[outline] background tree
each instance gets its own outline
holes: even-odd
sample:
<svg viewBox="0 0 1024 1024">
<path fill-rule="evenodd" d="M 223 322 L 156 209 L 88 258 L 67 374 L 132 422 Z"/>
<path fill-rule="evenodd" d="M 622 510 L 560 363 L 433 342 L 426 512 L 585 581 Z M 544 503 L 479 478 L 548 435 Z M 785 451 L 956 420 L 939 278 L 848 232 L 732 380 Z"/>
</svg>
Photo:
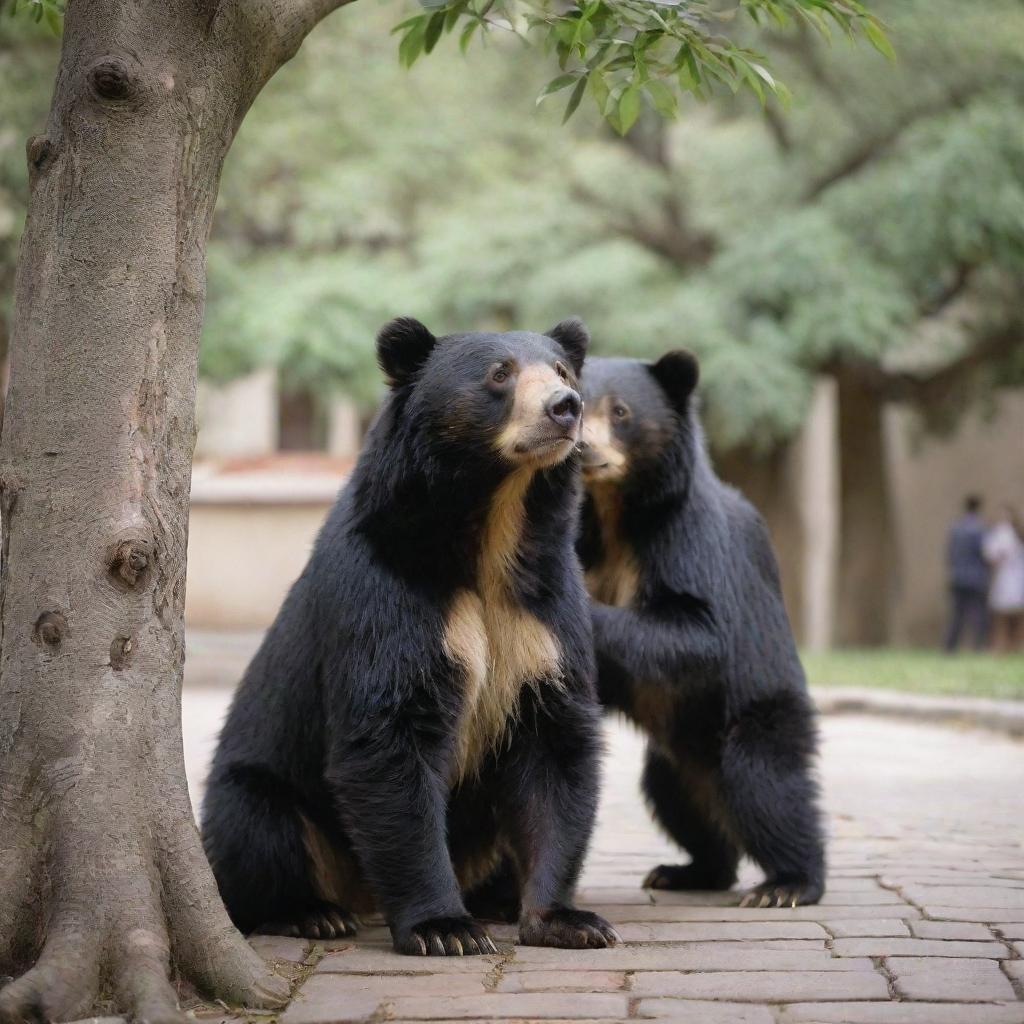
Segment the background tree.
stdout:
<svg viewBox="0 0 1024 1024">
<path fill-rule="evenodd" d="M 0 601 L 0 964 L 26 973 L 0 990 L 0 1020 L 61 1019 L 86 1014 L 107 981 L 117 1005 L 141 1020 L 181 1020 L 170 965 L 215 998 L 266 1006 L 281 1003 L 288 990 L 232 928 L 222 907 L 196 831 L 185 782 L 180 715 L 185 560 L 198 341 L 205 297 L 205 252 L 224 158 L 246 113 L 262 87 L 340 0 L 70 0 L 60 62 L 46 129 L 28 142 L 30 202 L 19 254 L 11 342 L 12 370 L 0 455 L 3 562 Z M 644 94 L 664 103 L 664 80 L 701 90 L 708 75 L 760 90 L 768 75 L 737 42 L 714 35 L 718 17 L 709 5 L 607 0 L 581 5 L 520 7 L 514 0 L 456 1 L 406 23 L 400 49 L 406 64 L 448 32 L 479 32 L 494 23 L 549 43 L 572 81 L 570 106 L 591 86 L 601 112 L 623 130 L 635 117 Z M 748 13 L 819 21 L 823 13 L 884 43 L 855 0 L 742 0 Z M 19 0 L 53 21 L 57 0 Z"/>
<path fill-rule="evenodd" d="M 0 20 L 0 82 L 18 83 L 16 87 L 0 89 L 0 369 L 0 411 L 2 406 L 7 377 L 8 326 L 12 309 L 17 246 L 27 201 L 27 171 L 25 161 L 24 138 L 44 117 L 52 86 L 58 48 L 57 40 L 48 26 L 40 28 L 20 20 L 6 19 Z"/>
<path fill-rule="evenodd" d="M 727 96 L 674 124 L 657 118 L 648 103 L 631 133 L 621 139 L 586 105 L 560 133 L 556 93 L 534 114 L 525 97 L 543 56 L 524 51 L 514 62 L 471 50 L 465 79 L 446 76 L 444 64 L 416 63 L 407 80 L 386 59 L 387 42 L 367 17 L 357 33 L 323 30 L 267 96 L 229 169 L 212 257 L 212 301 L 201 365 L 224 376 L 261 361 L 371 399 L 376 392 L 368 330 L 391 295 L 429 322 L 544 323 L 570 306 L 586 311 L 597 349 L 651 355 L 682 342 L 701 354 L 707 415 L 720 465 L 754 491 L 774 491 L 787 446 L 805 420 L 814 382 L 821 374 L 836 380 L 839 401 L 840 497 L 837 640 L 848 645 L 886 641 L 896 562 L 883 431 L 884 408 L 897 402 L 915 409 L 925 430 L 948 429 L 962 411 L 987 400 L 997 387 L 1019 383 L 1024 166 L 1021 156 L 1024 12 L 1014 0 L 964 7 L 949 0 L 880 0 L 877 10 L 891 26 L 901 54 L 895 63 L 806 29 L 758 39 L 796 95 L 788 110 L 769 97 L 766 107 Z M 334 104 L 332 66 L 351 66 L 361 52 L 375 54 L 373 82 L 354 82 L 349 104 Z M 294 140 L 324 125 L 330 160 L 312 159 Z M 294 303 L 271 284 L 284 273 L 310 290 Z M 261 182 L 259 205 L 247 189 L 254 178 Z M 502 122 L 486 130 L 499 106 Z"/>
</svg>

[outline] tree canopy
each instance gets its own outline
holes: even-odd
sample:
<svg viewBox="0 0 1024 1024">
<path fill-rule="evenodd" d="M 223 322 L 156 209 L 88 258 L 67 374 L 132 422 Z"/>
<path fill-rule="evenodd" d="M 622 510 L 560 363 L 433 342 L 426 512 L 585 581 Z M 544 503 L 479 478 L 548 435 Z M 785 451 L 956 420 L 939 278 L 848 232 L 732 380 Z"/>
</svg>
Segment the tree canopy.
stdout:
<svg viewBox="0 0 1024 1024">
<path fill-rule="evenodd" d="M 815 376 L 846 362 L 872 368 L 884 394 L 918 401 L 935 424 L 964 406 L 964 398 L 1019 379 L 1015 347 L 1024 243 L 1024 141 L 1021 136 L 1024 12 L 1011 0 L 965 8 L 948 0 L 881 0 L 871 8 L 884 19 L 899 54 L 895 62 L 809 27 L 808 4 L 786 4 L 789 27 L 730 24 L 730 46 L 763 48 L 772 78 L 788 82 L 793 101 L 726 92 L 714 106 L 691 103 L 678 123 L 655 115 L 656 87 L 624 139 L 607 126 L 603 109 L 587 103 L 562 127 L 563 108 L 529 98 L 550 67 L 551 55 L 521 46 L 512 33 L 488 32 L 459 58 L 455 39 L 431 39 L 454 59 L 417 60 L 409 70 L 399 66 L 388 30 L 408 8 L 390 2 L 366 8 L 361 18 L 330 18 L 270 86 L 244 124 L 224 177 L 210 260 L 210 287 L 200 372 L 221 380 L 267 362 L 280 367 L 286 385 L 346 389 L 369 405 L 379 388 L 370 341 L 377 325 L 398 310 L 419 316 L 439 330 L 474 324 L 542 326 L 574 310 L 587 316 L 598 350 L 650 355 L 683 344 L 701 355 L 709 421 L 717 444 L 770 447 L 799 428 Z M 39 40 L 0 56 L 18 62 L 20 80 L 37 81 L 48 72 Z M 417 13 L 417 25 L 447 25 L 479 23 L 470 6 L 448 5 Z M 20 155 L 4 134 L 0 162 L 17 179 Z M 409 21 L 398 34 L 405 64 L 412 58 Z M 580 53 L 558 47 L 554 56 L 579 71 Z M 644 5 L 685 19 L 684 6 Z M 23 97 L 13 107 L 23 121 L 30 104 Z"/>
<path fill-rule="evenodd" d="M 689 345 L 702 356 L 709 413 L 718 442 L 770 445 L 800 425 L 814 375 L 846 359 L 874 365 L 894 395 L 937 399 L 951 392 L 921 383 L 934 371 L 960 364 L 981 343 L 1007 378 L 1010 345 L 986 346 L 1015 319 L 1024 240 L 1024 167 L 1020 121 L 1024 14 L 1010 1 L 968 10 L 946 1 L 878 4 L 900 51 L 897 63 L 806 31 L 772 33 L 761 41 L 797 98 L 788 111 L 771 99 L 766 109 L 742 97 L 711 107 L 693 105 L 678 125 L 648 115 L 622 140 L 586 108 L 563 129 L 559 112 L 521 100 L 544 58 L 526 51 L 500 61 L 490 48 L 470 51 L 456 74 L 447 62 L 419 62 L 407 73 L 392 66 L 370 18 L 357 25 L 328 24 L 274 86 L 243 132 L 223 187 L 221 217 L 212 256 L 212 299 L 202 366 L 222 376 L 269 356 L 291 375 L 320 383 L 337 380 L 367 396 L 375 386 L 368 339 L 376 322 L 400 307 L 440 327 L 483 322 L 542 325 L 572 309 L 585 313 L 601 350 L 652 355 L 674 345 Z M 341 90 L 326 69 L 350 66 L 367 51 L 375 55 Z"/>
</svg>

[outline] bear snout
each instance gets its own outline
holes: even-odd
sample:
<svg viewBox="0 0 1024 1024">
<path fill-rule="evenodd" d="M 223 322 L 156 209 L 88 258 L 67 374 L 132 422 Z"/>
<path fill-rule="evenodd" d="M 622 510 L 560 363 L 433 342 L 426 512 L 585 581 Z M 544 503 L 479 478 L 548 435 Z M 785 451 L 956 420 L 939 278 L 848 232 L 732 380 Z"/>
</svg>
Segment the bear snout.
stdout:
<svg viewBox="0 0 1024 1024">
<path fill-rule="evenodd" d="M 582 400 L 579 394 L 570 388 L 564 387 L 558 389 L 547 398 L 544 407 L 544 411 L 550 420 L 569 434 L 575 434 L 582 412 Z"/>
</svg>

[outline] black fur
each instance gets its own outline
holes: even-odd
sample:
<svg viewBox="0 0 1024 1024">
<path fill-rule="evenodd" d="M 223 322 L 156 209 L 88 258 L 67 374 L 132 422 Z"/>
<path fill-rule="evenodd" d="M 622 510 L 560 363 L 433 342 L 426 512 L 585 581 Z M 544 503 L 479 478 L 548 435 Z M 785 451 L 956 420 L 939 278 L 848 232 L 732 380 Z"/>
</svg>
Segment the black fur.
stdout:
<svg viewBox="0 0 1024 1024">
<path fill-rule="evenodd" d="M 642 785 L 655 818 L 691 857 L 690 865 L 655 867 L 644 884 L 671 889 L 727 889 L 734 883 L 740 854 L 747 853 L 765 870 L 766 880 L 745 902 L 780 905 L 817 902 L 824 887 L 824 846 L 812 768 L 817 746 L 814 715 L 782 600 L 776 564 L 766 527 L 750 503 L 714 476 L 691 395 L 697 380 L 697 362 L 687 353 L 673 353 L 653 364 L 624 359 L 590 359 L 582 380 L 588 417 L 612 411 L 611 444 L 626 457 L 624 474 L 616 483 L 589 478 L 579 548 L 585 569 L 599 572 L 615 542 L 624 542 L 636 568 L 636 595 L 622 608 L 596 602 L 592 606 L 601 703 L 629 715 L 649 733 L 649 744 Z M 584 449 L 585 464 L 606 465 L 603 455 Z M 616 509 L 613 538 L 608 532 L 607 508 Z"/>
<path fill-rule="evenodd" d="M 203 807 L 204 843 L 230 916 L 239 927 L 329 937 L 350 932 L 353 912 L 376 907 L 386 916 L 398 951 L 416 954 L 493 952 L 487 933 L 466 913 L 461 881 L 506 857 L 514 865 L 523 894 L 523 941 L 554 943 L 576 922 L 570 901 L 592 827 L 598 792 L 599 709 L 594 694 L 590 615 L 574 546 L 579 494 L 577 455 L 533 473 L 526 495 L 524 520 L 508 588 L 511 600 L 546 626 L 561 649 L 560 677 L 528 680 L 506 741 L 484 755 L 476 772 L 455 778 L 454 743 L 464 697 L 465 671 L 442 645 L 447 613 L 457 593 L 474 590 L 488 504 L 513 467 L 495 452 L 494 439 L 509 417 L 511 395 L 484 386 L 497 360 L 554 363 L 574 356 L 545 335 L 466 334 L 437 339 L 417 321 L 399 320 L 381 330 L 377 352 L 392 389 L 310 558 L 241 682 L 220 738 Z M 310 854 L 310 835 L 331 855 L 330 891 Z M 588 931 L 577 944 L 594 944 Z"/>
<path fill-rule="evenodd" d="M 589 335 L 583 321 L 577 317 L 570 317 L 560 322 L 548 332 L 548 335 L 559 343 L 565 351 L 577 376 L 581 373 L 586 352 L 589 342 Z"/>
</svg>

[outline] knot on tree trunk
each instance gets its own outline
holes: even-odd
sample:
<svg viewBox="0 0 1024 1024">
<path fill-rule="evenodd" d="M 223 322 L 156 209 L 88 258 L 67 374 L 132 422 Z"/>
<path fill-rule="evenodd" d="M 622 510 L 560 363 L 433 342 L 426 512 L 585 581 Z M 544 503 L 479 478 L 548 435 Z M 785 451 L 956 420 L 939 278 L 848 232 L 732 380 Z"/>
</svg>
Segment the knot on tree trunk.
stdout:
<svg viewBox="0 0 1024 1024">
<path fill-rule="evenodd" d="M 34 626 L 33 637 L 36 643 L 43 647 L 54 648 L 58 646 L 66 635 L 68 630 L 68 624 L 64 615 L 58 611 L 46 611 L 40 615 Z"/>
<path fill-rule="evenodd" d="M 131 637 L 119 636 L 113 640 L 110 650 L 110 664 L 113 669 L 119 671 L 125 669 L 130 665 L 134 649 L 134 644 Z"/>
<path fill-rule="evenodd" d="M 49 138 L 44 135 L 34 135 L 29 138 L 26 145 L 26 155 L 29 171 L 30 181 L 34 182 L 37 176 L 42 173 L 51 162 L 56 148 Z"/>
<path fill-rule="evenodd" d="M 147 539 L 135 537 L 116 541 L 109 551 L 107 562 L 109 574 L 113 581 L 124 589 L 134 589 L 143 585 L 150 575 L 154 556 L 153 543 Z"/>
<path fill-rule="evenodd" d="M 138 91 L 135 79 L 127 64 L 115 57 L 104 57 L 93 66 L 89 73 L 89 82 L 94 92 L 100 99 L 111 102 L 123 102 L 132 98 Z"/>
</svg>

